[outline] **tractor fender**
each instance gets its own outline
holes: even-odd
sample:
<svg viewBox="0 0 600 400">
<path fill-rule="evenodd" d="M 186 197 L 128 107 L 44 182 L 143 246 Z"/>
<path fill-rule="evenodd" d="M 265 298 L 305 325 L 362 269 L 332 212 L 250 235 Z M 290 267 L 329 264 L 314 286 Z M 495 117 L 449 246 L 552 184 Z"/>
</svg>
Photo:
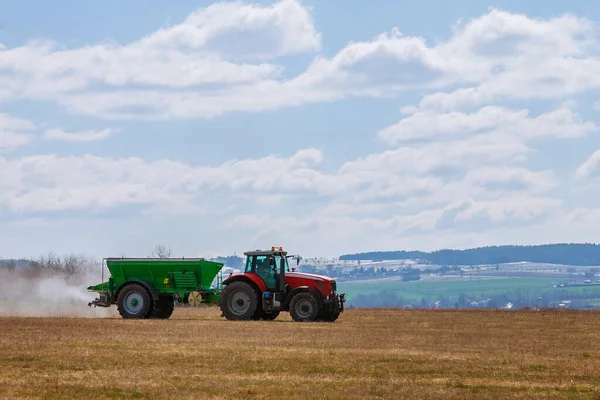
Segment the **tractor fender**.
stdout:
<svg viewBox="0 0 600 400">
<path fill-rule="evenodd" d="M 243 281 L 254 285 L 258 289 L 260 293 L 266 292 L 266 286 L 261 278 L 257 275 L 253 273 L 242 274 L 234 275 L 228 278 L 221 283 L 226 286 L 231 283 L 238 281 Z"/>
<path fill-rule="evenodd" d="M 129 280 L 121 284 L 117 289 L 115 293 L 115 299 L 118 298 L 119 292 L 124 288 L 130 284 L 131 284 L 135 283 L 140 284 L 146 288 L 149 292 L 151 296 L 154 301 L 158 301 L 159 299 L 158 293 L 154 287 L 146 281 L 134 279 L 135 280 Z"/>
<path fill-rule="evenodd" d="M 285 304 L 285 307 L 288 307 L 290 303 L 292 298 L 297 294 L 303 292 L 311 292 L 311 288 L 308 286 L 300 286 L 295 288 L 291 291 L 291 292 L 287 294 L 284 304 Z"/>
</svg>

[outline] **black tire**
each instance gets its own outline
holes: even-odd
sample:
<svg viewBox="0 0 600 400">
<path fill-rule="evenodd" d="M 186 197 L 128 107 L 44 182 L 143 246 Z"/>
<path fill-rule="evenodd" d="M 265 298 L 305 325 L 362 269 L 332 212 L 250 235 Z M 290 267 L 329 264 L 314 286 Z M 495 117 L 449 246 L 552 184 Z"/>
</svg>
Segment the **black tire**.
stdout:
<svg viewBox="0 0 600 400">
<path fill-rule="evenodd" d="M 150 318 L 155 319 L 168 319 L 172 314 L 174 310 L 174 301 L 172 295 L 161 295 L 156 303 L 152 312 L 150 315 Z"/>
<path fill-rule="evenodd" d="M 257 308 L 255 311 L 255 312 L 252 317 L 252 320 L 260 320 L 264 317 L 265 313 L 263 312 L 262 308 L 257 306 Z"/>
<path fill-rule="evenodd" d="M 220 303 L 220 309 L 227 320 L 252 320 L 257 309 L 259 297 L 257 291 L 248 283 L 241 281 L 237 281 L 228 285 L 222 292 Z"/>
<path fill-rule="evenodd" d="M 290 303 L 290 313 L 295 322 L 308 322 L 315 321 L 318 317 L 320 313 L 318 302 L 314 294 L 307 292 L 301 292 L 293 297 Z"/>
<path fill-rule="evenodd" d="M 330 311 L 327 311 L 323 310 L 321 314 L 319 319 L 320 319 L 327 322 L 333 322 L 337 320 L 341 312 L 340 311 L 337 307 Z"/>
<path fill-rule="evenodd" d="M 117 300 L 117 305 L 120 315 L 125 319 L 143 319 L 148 318 L 153 311 L 153 301 L 151 295 L 145 287 L 139 284 L 129 284 L 120 291 Z"/>
<path fill-rule="evenodd" d="M 341 313 L 337 297 L 333 299 L 333 304 L 331 304 L 331 308 L 327 307 L 328 308 L 322 308 L 321 312 L 318 318 L 319 320 L 328 322 L 332 322 L 336 321 Z"/>
</svg>

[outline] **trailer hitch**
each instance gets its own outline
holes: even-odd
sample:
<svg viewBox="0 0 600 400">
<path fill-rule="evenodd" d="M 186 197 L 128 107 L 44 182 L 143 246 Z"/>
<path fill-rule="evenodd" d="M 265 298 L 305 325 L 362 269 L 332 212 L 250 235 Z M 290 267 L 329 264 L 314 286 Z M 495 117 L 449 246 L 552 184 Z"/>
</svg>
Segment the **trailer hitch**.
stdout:
<svg viewBox="0 0 600 400">
<path fill-rule="evenodd" d="M 110 302 L 110 297 L 108 293 L 100 293 L 99 298 L 96 299 L 88 303 L 88 307 L 90 307 L 94 306 L 94 308 L 98 307 L 110 307 L 111 301 Z"/>
</svg>

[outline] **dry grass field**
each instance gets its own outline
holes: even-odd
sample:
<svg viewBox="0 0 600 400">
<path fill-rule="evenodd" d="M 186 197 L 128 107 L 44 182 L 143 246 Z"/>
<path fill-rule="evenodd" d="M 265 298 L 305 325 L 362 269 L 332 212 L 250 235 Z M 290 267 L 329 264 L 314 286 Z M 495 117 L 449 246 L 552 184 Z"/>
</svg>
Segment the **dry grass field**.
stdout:
<svg viewBox="0 0 600 400">
<path fill-rule="evenodd" d="M 0 398 L 83 398 L 106 399 L 122 398 L 305 399 L 367 399 L 371 398 L 408 399 L 567 398 L 600 399 L 600 313 L 569 310 L 532 311 L 464 310 L 347 310 L 336 323 L 294 323 L 287 314 L 272 322 L 229 322 L 220 318 L 218 309 L 177 309 L 171 319 L 166 321 L 81 318 L 0 318 Z"/>
</svg>

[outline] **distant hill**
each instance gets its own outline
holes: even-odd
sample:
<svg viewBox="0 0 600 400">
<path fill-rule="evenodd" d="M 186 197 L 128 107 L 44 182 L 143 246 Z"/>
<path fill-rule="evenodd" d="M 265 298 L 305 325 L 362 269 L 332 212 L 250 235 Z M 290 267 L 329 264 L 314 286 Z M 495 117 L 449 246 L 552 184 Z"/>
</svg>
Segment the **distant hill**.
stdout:
<svg viewBox="0 0 600 400">
<path fill-rule="evenodd" d="M 561 243 L 557 244 L 517 246 L 510 245 L 504 246 L 492 246 L 461 250 L 445 249 L 431 252 L 413 251 L 383 251 L 341 255 L 340 260 L 388 260 L 417 259 L 437 265 L 467 265 L 498 264 L 524 261 L 529 262 L 557 264 L 579 266 L 600 266 L 600 245 L 588 243 Z"/>
</svg>

